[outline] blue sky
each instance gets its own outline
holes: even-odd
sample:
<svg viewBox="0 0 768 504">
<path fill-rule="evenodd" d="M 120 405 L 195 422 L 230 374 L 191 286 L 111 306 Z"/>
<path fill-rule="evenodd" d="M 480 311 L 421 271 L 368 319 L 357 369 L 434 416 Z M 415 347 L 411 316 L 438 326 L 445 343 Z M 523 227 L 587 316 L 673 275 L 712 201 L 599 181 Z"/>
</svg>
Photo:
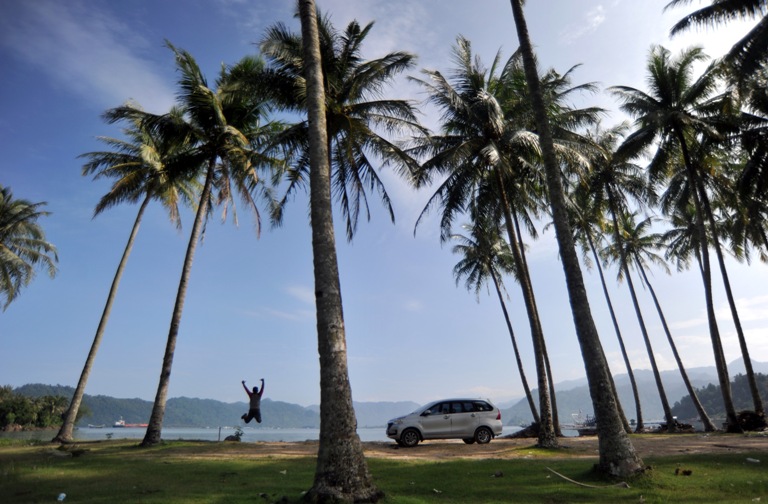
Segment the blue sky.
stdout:
<svg viewBox="0 0 768 504">
<path fill-rule="evenodd" d="M 101 148 L 96 136 L 119 136 L 119 128 L 102 122 L 101 113 L 132 98 L 149 111 L 163 113 L 173 104 L 175 73 L 171 52 L 163 46 L 164 39 L 192 53 L 212 83 L 221 67 L 253 52 L 266 27 L 281 20 L 299 32 L 291 1 L 199 0 L 181 1 L 7 0 L 0 4 L 0 145 L 0 183 L 10 187 L 17 198 L 46 202 L 51 215 L 41 222 L 60 254 L 59 275 L 52 280 L 41 274 L 0 317 L 0 384 L 16 386 L 34 382 L 75 386 L 94 334 L 110 283 L 138 208 L 121 206 L 92 219 L 93 207 L 109 185 L 80 176 L 80 154 Z M 397 222 L 391 225 L 382 206 L 373 202 L 371 222 L 361 222 L 353 243 L 343 241 L 343 227 L 337 233 L 352 390 L 356 401 L 429 400 L 443 396 L 472 395 L 501 402 L 523 395 L 509 339 L 495 295 L 476 297 L 454 282 L 451 269 L 458 259 L 446 244 L 441 248 L 434 214 L 413 233 L 415 221 L 431 192 L 411 189 L 387 170 L 381 172 L 393 201 Z M 319 376 L 313 300 L 312 265 L 306 195 L 297 196 L 281 229 L 265 227 L 258 240 L 248 213 L 241 213 L 239 227 L 214 217 L 195 259 L 175 357 L 169 395 L 208 398 L 231 402 L 246 399 L 238 382 L 267 379 L 266 398 L 307 405 L 319 402 Z M 667 0 L 552 0 L 528 3 L 526 12 L 541 67 L 563 71 L 579 63 L 573 81 L 643 88 L 646 57 L 651 44 L 661 44 L 675 51 L 694 43 L 703 44 L 710 56 L 721 56 L 747 25 L 697 32 L 669 41 L 668 28 L 687 11 L 662 12 Z M 151 206 L 141 227 L 86 393 L 153 399 L 192 216 L 185 210 L 182 231 L 176 231 L 158 206 Z M 363 50 L 371 59 L 398 49 L 418 54 L 418 69 L 449 70 L 451 46 L 459 34 L 472 41 L 475 52 L 488 64 L 500 48 L 505 58 L 518 47 L 508 1 L 318 0 L 341 31 L 351 19 L 376 22 Z M 556 381 L 579 378 L 584 372 L 551 231 L 529 248 L 531 268 Z M 688 367 L 713 365 L 699 277 L 691 272 L 668 276 L 655 270 L 653 279 L 685 362 Z M 731 261 L 729 270 L 754 360 L 768 360 L 767 265 L 744 266 Z M 648 362 L 626 288 L 611 285 L 634 367 L 648 369 Z M 595 273 L 585 272 L 593 311 L 614 373 L 624 370 Z M 531 381 L 534 373 L 527 321 L 517 286 L 507 279 L 512 316 Z M 673 369 L 674 362 L 646 292 L 642 292 L 643 308 L 662 369 Z M 720 288 L 716 301 L 729 362 L 740 355 Z M 423 100 L 417 89 L 401 78 L 388 95 Z M 615 109 L 615 101 L 603 91 L 581 103 Z M 614 110 L 605 121 L 608 126 L 624 119 Z M 424 123 L 434 127 L 436 118 L 425 108 Z"/>
</svg>

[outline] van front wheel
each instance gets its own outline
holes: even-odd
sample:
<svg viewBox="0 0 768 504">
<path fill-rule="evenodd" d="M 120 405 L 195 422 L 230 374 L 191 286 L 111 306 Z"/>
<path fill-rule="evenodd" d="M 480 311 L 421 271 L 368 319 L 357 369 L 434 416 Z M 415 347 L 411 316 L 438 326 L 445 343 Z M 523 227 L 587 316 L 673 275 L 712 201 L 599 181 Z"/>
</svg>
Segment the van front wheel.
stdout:
<svg viewBox="0 0 768 504">
<path fill-rule="evenodd" d="M 415 447 L 419 443 L 420 439 L 419 433 L 414 429 L 406 429 L 402 434 L 400 440 L 402 442 L 402 446 L 407 447 Z"/>
</svg>

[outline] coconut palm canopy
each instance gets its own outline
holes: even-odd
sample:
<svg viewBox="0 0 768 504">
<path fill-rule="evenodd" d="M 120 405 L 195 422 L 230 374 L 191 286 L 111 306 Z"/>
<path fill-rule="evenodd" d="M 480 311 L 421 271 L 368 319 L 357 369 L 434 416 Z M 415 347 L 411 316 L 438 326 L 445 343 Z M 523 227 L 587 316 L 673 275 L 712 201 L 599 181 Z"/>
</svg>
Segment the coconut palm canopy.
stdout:
<svg viewBox="0 0 768 504">
<path fill-rule="evenodd" d="M 7 383 L 16 386 L 31 382 L 75 384 L 140 202 L 125 201 L 93 217 L 94 209 L 115 180 L 82 177 L 83 153 L 106 150 L 99 137 L 121 138 L 122 125 L 104 123 L 102 113 L 132 100 L 152 114 L 165 114 L 176 101 L 178 73 L 164 39 L 192 54 L 212 87 L 220 69 L 257 53 L 269 27 L 281 23 L 294 33 L 300 32 L 294 1 L 199 2 L 183 11 L 165 2 L 76 2 L 9 0 L 0 4 L 0 56 L 4 77 L 0 82 L 2 156 L 0 183 L 20 199 L 43 203 L 51 214 L 40 221 L 48 241 L 57 246 L 59 274 L 52 280 L 40 274 L 0 316 L 0 333 L 7 344 L 0 356 L 0 368 Z M 479 298 L 454 281 L 452 243 L 440 244 L 439 211 L 424 216 L 414 237 L 413 228 L 435 187 L 415 191 L 393 164 L 384 167 L 376 155 L 368 151 L 377 182 L 361 177 L 369 201 L 349 199 L 349 216 L 359 216 L 352 244 L 343 239 L 348 231 L 342 208 L 334 207 L 351 381 L 355 400 L 410 400 L 424 403 L 438 396 L 466 395 L 489 397 L 499 403 L 524 397 L 518 374 L 510 371 L 514 356 L 495 292 L 482 290 Z M 241 225 L 220 225 L 221 206 L 208 221 L 191 273 L 169 395 L 241 401 L 240 380 L 268 379 L 268 398 L 308 405 L 319 401 L 313 273 L 306 187 L 299 185 L 288 197 L 280 228 L 273 228 L 262 208 L 262 230 L 258 240 L 247 207 L 234 194 Z M 646 66 L 652 45 L 668 47 L 672 55 L 696 43 L 713 59 L 723 56 L 757 20 L 687 30 L 669 39 L 669 28 L 708 1 L 665 9 L 668 0 L 608 3 L 549 0 L 525 3 L 526 15 L 542 74 L 550 68 L 569 74 L 572 84 L 597 83 L 597 92 L 570 95 L 569 106 L 605 108 L 601 121 L 605 129 L 626 119 L 606 87 L 622 85 L 646 91 Z M 439 132 L 440 114 L 410 77 L 425 78 L 422 69 L 437 70 L 450 79 L 452 49 L 459 35 L 472 42 L 473 53 L 489 66 L 499 50 L 502 64 L 518 49 L 509 2 L 441 1 L 439 10 L 426 2 L 317 0 L 342 39 L 353 20 L 362 31 L 373 22 L 350 69 L 393 53 L 412 53 L 416 59 L 367 100 L 409 100 L 420 124 Z M 152 399 L 195 208 L 181 201 L 179 232 L 160 203 L 148 205 L 86 393 Z M 546 212 L 535 222 L 538 240 L 525 235 L 526 253 L 545 333 L 554 339 L 549 355 L 556 381 L 584 376 L 558 256 Z M 713 365 L 696 257 L 689 254 L 686 268 L 679 272 L 673 257 L 670 276 L 650 264 L 649 272 L 688 368 Z M 735 262 L 725 241 L 726 260 L 750 349 L 757 360 L 768 354 L 768 343 L 750 336 L 768 320 L 756 307 L 764 306 L 768 269 L 757 250 L 750 250 L 751 264 Z M 596 270 L 583 271 L 611 369 L 624 367 L 602 296 Z M 423 374 L 426 355 L 433 362 L 456 362 L 469 337 L 485 358 L 483 369 L 449 376 Z M 512 318 L 525 318 L 514 278 L 504 278 Z M 613 271 L 606 274 L 618 311 L 632 309 Z M 638 328 L 623 328 L 631 356 L 646 353 Z M 740 248 L 758 239 L 761 231 L 742 219 Z M 655 344 L 662 370 L 674 369 L 674 361 L 663 340 Z M 274 117 L 290 124 L 303 120 L 298 109 L 284 109 Z M 729 362 L 739 357 L 738 342 L 723 338 Z M 520 351 L 528 366 L 532 355 L 530 338 L 519 338 Z M 638 288 L 645 312 L 655 313 L 651 300 Z M 674 246 L 689 251 L 690 237 L 679 236 Z M 375 125 L 384 138 L 391 137 L 381 121 Z M 469 216 L 459 213 L 454 234 Z M 723 333 L 728 335 L 729 316 L 723 315 Z M 647 361 L 639 357 L 636 367 L 650 369 Z M 379 181 L 389 199 L 381 204 Z M 39 365 L 53 360 L 73 365 Z M 755 115 L 765 117 L 757 101 Z M 684 221 L 667 227 L 682 230 Z"/>
</svg>

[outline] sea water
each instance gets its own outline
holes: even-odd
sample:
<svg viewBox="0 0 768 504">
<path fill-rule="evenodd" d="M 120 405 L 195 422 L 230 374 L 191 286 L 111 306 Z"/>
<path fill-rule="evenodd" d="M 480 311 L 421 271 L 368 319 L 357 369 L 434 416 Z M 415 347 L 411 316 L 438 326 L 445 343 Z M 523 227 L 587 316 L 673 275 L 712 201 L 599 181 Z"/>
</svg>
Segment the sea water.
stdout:
<svg viewBox="0 0 768 504">
<path fill-rule="evenodd" d="M 319 439 L 319 429 L 305 428 L 288 428 L 284 429 L 244 427 L 241 441 L 246 442 L 290 442 L 313 441 Z M 163 428 L 161 432 L 162 439 L 169 440 L 190 440 L 223 441 L 226 437 L 234 434 L 236 427 L 228 426 L 203 428 Z M 111 427 L 97 428 L 82 427 L 76 429 L 73 433 L 74 440 L 89 441 L 115 439 L 143 439 L 147 428 L 115 428 Z M 38 440 L 49 441 L 56 435 L 57 431 L 47 430 L 45 431 L 0 432 L 0 438 Z M 391 441 L 385 434 L 386 427 L 367 428 L 356 429 L 362 442 L 386 442 Z M 502 435 L 509 435 L 521 429 L 517 426 L 504 426 Z"/>
</svg>

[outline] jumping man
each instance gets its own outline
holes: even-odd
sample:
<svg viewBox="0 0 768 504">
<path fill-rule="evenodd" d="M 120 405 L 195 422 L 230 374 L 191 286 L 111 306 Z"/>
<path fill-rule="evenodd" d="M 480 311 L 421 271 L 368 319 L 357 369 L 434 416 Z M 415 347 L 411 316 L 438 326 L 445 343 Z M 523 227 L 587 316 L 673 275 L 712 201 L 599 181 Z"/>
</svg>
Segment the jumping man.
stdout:
<svg viewBox="0 0 768 504">
<path fill-rule="evenodd" d="M 255 386 L 251 392 L 245 384 L 245 380 L 242 381 L 242 385 L 249 398 L 249 410 L 247 414 L 243 414 L 241 417 L 247 425 L 251 419 L 255 419 L 260 424 L 262 420 L 260 409 L 260 403 L 262 395 L 264 391 L 264 380 L 262 377 L 261 382 L 261 389 Z"/>
</svg>

